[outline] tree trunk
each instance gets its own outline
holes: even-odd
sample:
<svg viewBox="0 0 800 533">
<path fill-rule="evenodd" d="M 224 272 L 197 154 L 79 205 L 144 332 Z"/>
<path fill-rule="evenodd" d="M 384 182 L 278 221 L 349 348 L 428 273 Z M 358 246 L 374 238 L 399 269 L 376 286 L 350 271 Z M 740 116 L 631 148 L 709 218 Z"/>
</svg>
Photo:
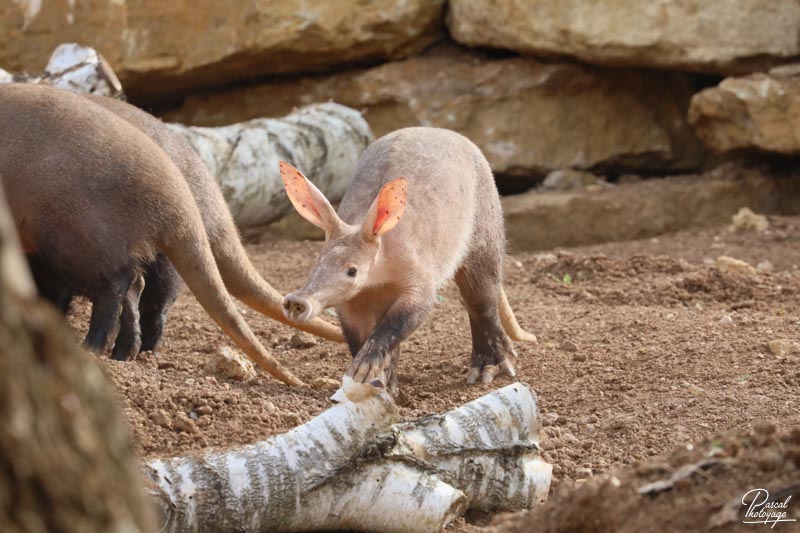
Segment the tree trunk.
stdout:
<svg viewBox="0 0 800 533">
<path fill-rule="evenodd" d="M 0 187 L 0 525 L 4 532 L 90 531 L 150 531 L 151 527 L 149 512 L 142 494 L 140 476 L 126 425 L 115 398 L 95 360 L 78 348 L 75 338 L 53 308 L 36 300 L 34 287 L 21 253 L 9 212 Z"/>
<path fill-rule="evenodd" d="M 539 415 L 535 395 L 526 384 L 515 383 L 443 415 L 430 416 L 411 423 L 395 423 L 398 411 L 389 396 L 384 394 L 357 403 L 345 401 L 289 432 L 242 448 L 218 451 L 209 450 L 197 455 L 150 461 L 144 468 L 153 484 L 151 492 L 161 510 L 160 520 L 164 531 L 305 531 L 339 529 L 391 532 L 439 531 L 468 508 L 494 511 L 527 509 L 547 498 L 552 467 L 538 458 Z"/>
</svg>

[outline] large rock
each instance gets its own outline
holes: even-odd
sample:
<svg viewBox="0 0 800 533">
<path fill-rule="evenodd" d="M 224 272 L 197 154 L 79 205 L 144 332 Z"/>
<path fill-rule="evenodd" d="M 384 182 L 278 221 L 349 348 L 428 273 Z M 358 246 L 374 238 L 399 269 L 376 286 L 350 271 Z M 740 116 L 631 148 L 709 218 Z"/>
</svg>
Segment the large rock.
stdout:
<svg viewBox="0 0 800 533">
<path fill-rule="evenodd" d="M 570 56 L 588 62 L 607 65 L 668 68 L 727 74 L 752 72 L 800 55 L 800 2 L 793 0 L 591 0 L 450 0 L 448 22 L 452 36 L 462 44 L 510 49 L 535 55 Z"/>
<path fill-rule="evenodd" d="M 83 0 L 77 1 L 5 0 L 0 11 L 0 66 L 10 71 L 41 71 L 51 51 L 62 42 L 73 41 L 96 48 L 110 63 L 129 94 L 137 98 L 204 85 L 213 85 L 270 73 L 307 72 L 355 62 L 373 61 L 407 56 L 427 46 L 440 35 L 443 0 L 377 0 L 369 2 L 334 2 L 327 0 L 169 0 Z"/>
<path fill-rule="evenodd" d="M 641 239 L 692 227 L 725 224 L 743 207 L 748 207 L 760 213 L 790 215 L 800 214 L 800 179 L 776 178 L 754 169 L 740 169 L 730 164 L 704 175 L 649 180 L 607 188 L 593 187 L 569 191 L 545 192 L 538 190 L 502 199 L 508 243 L 512 251 L 542 250 L 562 246 L 576 246 L 612 241 Z"/>
<path fill-rule="evenodd" d="M 691 101 L 689 120 L 703 142 L 716 151 L 753 150 L 772 152 L 787 155 L 800 155 L 800 75 L 792 76 L 792 72 L 787 69 L 787 76 L 782 75 L 781 70 L 776 70 L 774 75 L 757 74 L 741 78 L 726 78 L 719 86 L 707 89 L 695 95 Z"/>
<path fill-rule="evenodd" d="M 446 127 L 463 133 L 479 145 L 496 173 L 508 176 L 544 175 L 552 170 L 567 167 L 605 171 L 681 171 L 698 167 L 703 156 L 702 148 L 684 118 L 692 91 L 691 76 L 682 74 L 600 69 L 565 63 L 548 63 L 526 58 L 494 59 L 445 47 L 422 56 L 367 69 L 326 76 L 267 83 L 187 99 L 180 108 L 166 115 L 169 120 L 198 125 L 217 125 L 245 120 L 255 116 L 281 116 L 296 106 L 332 100 L 365 111 L 365 116 L 376 137 L 403 126 L 420 125 Z"/>
</svg>

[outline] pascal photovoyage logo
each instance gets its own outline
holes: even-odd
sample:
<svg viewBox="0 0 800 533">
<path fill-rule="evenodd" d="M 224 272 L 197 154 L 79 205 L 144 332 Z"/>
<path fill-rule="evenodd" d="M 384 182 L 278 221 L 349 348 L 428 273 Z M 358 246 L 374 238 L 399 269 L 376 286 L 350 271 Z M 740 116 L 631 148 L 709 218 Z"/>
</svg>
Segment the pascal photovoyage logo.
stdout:
<svg viewBox="0 0 800 533">
<path fill-rule="evenodd" d="M 791 493 L 784 498 L 771 498 L 768 490 L 761 488 L 757 488 L 749 491 L 742 496 L 742 505 L 746 507 L 743 524 L 758 524 L 769 525 L 772 529 L 778 524 L 784 522 L 796 522 L 797 520 L 793 518 L 788 518 L 788 512 L 790 503 L 792 499 Z"/>
</svg>

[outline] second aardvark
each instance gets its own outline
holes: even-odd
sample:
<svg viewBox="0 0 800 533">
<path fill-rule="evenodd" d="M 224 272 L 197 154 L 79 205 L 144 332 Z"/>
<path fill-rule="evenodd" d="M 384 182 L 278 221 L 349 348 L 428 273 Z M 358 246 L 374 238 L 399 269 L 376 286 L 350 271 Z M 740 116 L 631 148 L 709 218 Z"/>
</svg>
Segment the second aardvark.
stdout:
<svg viewBox="0 0 800 533">
<path fill-rule="evenodd" d="M 127 103 L 114 99 L 89 95 L 81 95 L 89 101 L 86 105 L 96 104 L 128 122 L 151 138 L 166 154 L 180 170 L 199 209 L 212 252 L 225 285 L 231 294 L 251 307 L 273 319 L 285 321 L 291 325 L 332 340 L 342 341 L 338 328 L 319 320 L 302 324 L 293 324 L 284 317 L 281 307 L 282 296 L 256 271 L 246 255 L 233 220 L 218 185 L 200 157 L 183 137 L 153 116 Z M 142 261 L 144 286 L 140 296 L 134 291 L 129 291 L 123 302 L 119 329 L 112 353 L 112 358 L 123 360 L 132 358 L 140 351 L 155 350 L 161 338 L 168 313 L 180 290 L 180 278 L 174 267 L 164 254 L 158 253 L 152 261 Z M 29 263 L 40 293 L 66 313 L 76 288 L 57 275 L 57 266 L 49 265 L 39 254 L 28 254 Z M 141 288 L 139 279 L 135 282 Z"/>
<path fill-rule="evenodd" d="M 43 86 L 22 84 L 0 84 L 0 179 L 24 252 L 38 255 L 68 287 L 90 297 L 93 311 L 84 345 L 95 351 L 102 351 L 118 320 L 123 305 L 131 305 L 129 325 L 136 338 L 135 310 L 143 287 L 142 268 L 162 253 L 179 273 L 208 314 L 246 354 L 274 376 L 286 383 L 301 386 L 302 382 L 266 351 L 243 319 L 223 282 L 195 199 L 186 178 L 164 150 L 130 122 L 76 94 Z"/>
<path fill-rule="evenodd" d="M 327 307 L 335 306 L 353 358 L 347 373 L 354 381 L 397 389 L 396 366 L 400 344 L 423 322 L 433 306 L 438 289 L 454 276 L 469 316 L 472 335 L 472 360 L 467 383 L 490 382 L 501 372 L 515 376 L 512 358 L 516 356 L 511 340 L 536 341 L 535 336 L 520 329 L 501 284 L 505 241 L 501 205 L 491 170 L 480 150 L 464 136 L 448 130 L 433 128 L 404 128 L 373 142 L 360 159 L 350 186 L 337 213 L 321 192 L 294 167 L 281 162 L 281 173 L 289 198 L 302 216 L 325 231 L 326 242 L 303 288 L 286 296 L 283 303 L 288 318 L 301 321 L 314 319 Z"/>
</svg>

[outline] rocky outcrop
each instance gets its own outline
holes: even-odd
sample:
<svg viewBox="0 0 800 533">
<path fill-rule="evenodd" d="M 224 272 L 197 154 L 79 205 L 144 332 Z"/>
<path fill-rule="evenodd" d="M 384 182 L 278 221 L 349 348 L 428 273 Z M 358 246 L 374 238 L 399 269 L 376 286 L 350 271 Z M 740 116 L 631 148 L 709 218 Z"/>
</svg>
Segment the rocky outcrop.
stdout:
<svg viewBox="0 0 800 533">
<path fill-rule="evenodd" d="M 761 0 L 725 0 L 703 1 L 668 0 L 651 1 L 633 0 L 529 0 L 525 1 L 467 0 L 450 0 L 448 19 L 449 30 L 457 41 L 467 45 L 508 49 L 532 55 L 569 56 L 587 62 L 606 65 L 669 68 L 713 73 L 736 74 L 756 71 L 800 55 L 800 3 L 793 1 Z"/>
<path fill-rule="evenodd" d="M 695 95 L 691 101 L 689 120 L 703 142 L 716 151 L 756 150 L 787 155 L 800 155 L 800 68 L 775 69 L 771 74 L 757 74 L 740 78 L 726 78 L 719 86 L 707 89 Z"/>
<path fill-rule="evenodd" d="M 345 64 L 405 57 L 426 47 L 441 34 L 443 0 L 379 0 L 368 2 L 332 2 L 328 0 L 231 0 L 223 3 L 213 0 L 178 0 L 167 2 L 159 0 L 121 1 L 93 0 L 47 2 L 39 0 L 5 1 L 0 13 L 0 65 L 10 71 L 41 71 L 50 52 L 61 42 L 73 41 L 96 48 L 111 64 L 129 94 L 139 98 L 206 85 L 213 85 L 266 74 L 322 70 Z"/>
<path fill-rule="evenodd" d="M 400 127 L 418 125 L 446 127 L 465 134 L 482 149 L 497 174 L 508 176 L 544 175 L 552 170 L 567 167 L 605 171 L 681 171 L 698 167 L 703 157 L 702 148 L 684 119 L 692 91 L 691 77 L 683 74 L 599 69 L 565 63 L 548 63 L 526 58 L 494 59 L 445 47 L 422 56 L 369 69 L 333 75 L 269 83 L 187 99 L 182 107 L 166 115 L 167 120 L 202 125 L 217 125 L 245 120 L 255 116 L 279 116 L 300 105 L 331 100 L 363 111 L 376 137 Z"/>
<path fill-rule="evenodd" d="M 612 241 L 641 239 L 688 228 L 728 223 L 741 207 L 748 207 L 760 213 L 789 215 L 800 214 L 800 180 L 777 178 L 753 169 L 741 169 L 731 165 L 725 165 L 707 174 L 651 180 L 611 187 L 590 187 L 568 191 L 545 192 L 538 190 L 502 198 L 508 243 L 511 250 L 517 252 L 592 244 Z"/>
</svg>

